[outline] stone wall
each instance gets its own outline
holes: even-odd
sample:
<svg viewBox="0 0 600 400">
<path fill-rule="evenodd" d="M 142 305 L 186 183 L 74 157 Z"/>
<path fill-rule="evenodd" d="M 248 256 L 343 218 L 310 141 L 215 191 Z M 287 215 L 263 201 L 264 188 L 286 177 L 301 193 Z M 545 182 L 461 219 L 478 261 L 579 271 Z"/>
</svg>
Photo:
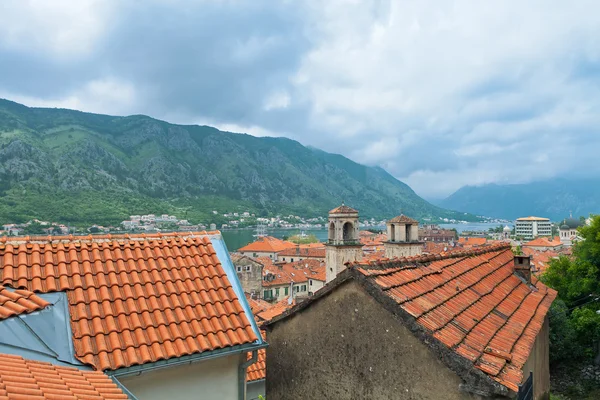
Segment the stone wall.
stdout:
<svg viewBox="0 0 600 400">
<path fill-rule="evenodd" d="M 479 396 L 469 394 L 458 389 L 462 380 L 441 361 L 427 346 L 422 343 L 393 315 L 386 310 L 354 281 L 350 280 L 303 310 L 269 327 L 268 333 L 266 398 L 282 400 L 291 399 L 331 399 L 342 400 L 359 399 L 382 400 L 393 399 L 450 400 L 479 399 Z"/>
</svg>

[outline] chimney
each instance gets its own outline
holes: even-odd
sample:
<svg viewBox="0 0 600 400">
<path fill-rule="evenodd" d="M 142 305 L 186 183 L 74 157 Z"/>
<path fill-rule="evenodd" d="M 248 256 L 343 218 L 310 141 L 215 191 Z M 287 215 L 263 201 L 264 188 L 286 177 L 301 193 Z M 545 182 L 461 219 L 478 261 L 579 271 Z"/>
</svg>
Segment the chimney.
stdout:
<svg viewBox="0 0 600 400">
<path fill-rule="evenodd" d="M 296 246 L 296 255 L 300 255 L 300 246 L 298 243 Z"/>
<path fill-rule="evenodd" d="M 528 284 L 531 284 L 531 257 L 522 255 L 515 255 L 514 260 L 515 272 L 519 275 L 523 277 Z"/>
</svg>

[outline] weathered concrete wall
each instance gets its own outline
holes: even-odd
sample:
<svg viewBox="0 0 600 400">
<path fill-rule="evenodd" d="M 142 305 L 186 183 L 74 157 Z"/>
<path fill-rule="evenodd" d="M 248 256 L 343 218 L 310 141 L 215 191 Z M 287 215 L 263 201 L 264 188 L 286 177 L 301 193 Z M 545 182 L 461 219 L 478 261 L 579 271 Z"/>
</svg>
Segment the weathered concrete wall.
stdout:
<svg viewBox="0 0 600 400">
<path fill-rule="evenodd" d="M 524 376 L 524 381 L 528 378 L 530 370 L 533 372 L 534 384 L 534 395 L 535 400 L 548 400 L 550 391 L 549 351 L 549 320 L 547 315 L 543 325 L 543 326 L 535 342 L 529 358 L 523 368 Z"/>
<path fill-rule="evenodd" d="M 478 399 L 479 397 L 459 391 L 461 379 L 443 364 L 432 351 L 415 337 L 390 313 L 386 310 L 353 281 L 349 281 L 331 293 L 295 315 L 272 326 L 268 334 L 266 399 L 328 399 L 345 400 L 356 399 L 385 400 L 392 399 L 449 400 Z"/>
<path fill-rule="evenodd" d="M 245 293 L 250 293 L 255 292 L 262 296 L 262 273 L 263 265 L 248 258 L 241 258 L 234 262 L 235 271 Z M 238 270 L 240 266 L 241 271 Z"/>
</svg>

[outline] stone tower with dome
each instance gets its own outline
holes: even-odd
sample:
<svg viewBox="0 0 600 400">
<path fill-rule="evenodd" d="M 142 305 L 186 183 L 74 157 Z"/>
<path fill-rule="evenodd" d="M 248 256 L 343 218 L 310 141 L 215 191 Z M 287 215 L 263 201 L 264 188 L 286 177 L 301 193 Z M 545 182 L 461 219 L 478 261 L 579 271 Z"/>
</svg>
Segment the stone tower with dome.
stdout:
<svg viewBox="0 0 600 400">
<path fill-rule="evenodd" d="M 579 232 L 576 230 L 584 224 L 578 219 L 572 217 L 572 214 L 570 217 L 565 219 L 560 223 L 559 230 L 559 237 L 561 241 L 564 245 L 570 246 L 577 237 Z"/>
<path fill-rule="evenodd" d="M 326 247 L 326 282 L 333 280 L 341 271 L 345 269 L 345 263 L 356 261 L 362 259 L 362 245 L 359 240 L 359 215 L 358 211 L 342 203 L 342 205 L 330 211 L 329 214 L 328 239 Z"/>
<path fill-rule="evenodd" d="M 385 243 L 386 258 L 407 257 L 419 255 L 422 253 L 423 242 L 419 241 L 418 227 L 419 223 L 415 220 L 404 215 L 401 215 L 389 220 L 386 222 L 387 230 L 387 235 L 388 239 Z"/>
</svg>

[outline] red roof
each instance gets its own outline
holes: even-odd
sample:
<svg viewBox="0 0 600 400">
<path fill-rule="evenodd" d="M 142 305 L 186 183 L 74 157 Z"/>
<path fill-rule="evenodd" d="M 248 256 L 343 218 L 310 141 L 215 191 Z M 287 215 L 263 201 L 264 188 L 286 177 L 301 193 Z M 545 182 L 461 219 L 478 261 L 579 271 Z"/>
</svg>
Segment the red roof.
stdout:
<svg viewBox="0 0 600 400">
<path fill-rule="evenodd" d="M 342 205 L 335 208 L 329 211 L 329 214 L 356 214 L 359 212 L 358 211 L 350 207 L 343 204 Z"/>
<path fill-rule="evenodd" d="M 395 217 L 387 221 L 387 223 L 394 223 L 413 224 L 418 224 L 418 221 L 415 220 L 402 214 L 400 215 Z"/>
<path fill-rule="evenodd" d="M 255 241 L 239 249 L 238 248 L 238 252 L 252 252 L 275 253 L 290 248 L 295 248 L 296 244 L 273 237 L 268 236 L 264 236 L 259 238 Z"/>
<path fill-rule="evenodd" d="M 247 292 L 246 294 L 246 298 L 251 308 L 252 313 L 256 316 L 259 313 L 268 309 L 272 307 L 272 304 L 264 300 L 260 299 L 253 299 Z"/>
<path fill-rule="evenodd" d="M 10 290 L 1 285 L 0 286 L 0 320 L 17 315 L 34 312 L 43 309 L 51 303 L 49 303 L 33 293 L 27 290 Z"/>
<path fill-rule="evenodd" d="M 67 291 L 75 353 L 78 359 L 100 370 L 109 370 L 254 342 L 258 339 L 241 305 L 206 233 L 170 233 L 166 234 L 85 237 L 29 238 L 0 239 L 0 281 L 3 285 L 38 292 Z"/>
<path fill-rule="evenodd" d="M 540 237 L 535 239 L 524 244 L 523 243 L 523 247 L 558 247 L 562 246 L 562 243 L 559 237 L 551 238 L 544 237 Z"/>
<path fill-rule="evenodd" d="M 527 360 L 556 293 L 532 277 L 534 287 L 529 287 L 514 272 L 514 255 L 508 245 L 496 245 L 474 250 L 450 253 L 445 256 L 435 255 L 352 264 L 362 274 L 415 319 L 417 323 L 438 340 L 459 355 L 474 363 L 475 367 L 511 390 L 516 391 L 523 378 L 523 366 Z"/>
<path fill-rule="evenodd" d="M 257 361 L 249 366 L 247 370 L 246 378 L 247 382 L 251 382 L 266 379 L 266 348 L 258 349 Z M 263 340 L 266 340 L 266 335 L 264 330 L 261 330 L 261 333 Z M 252 355 L 251 353 L 248 353 L 248 359 L 250 359 Z"/>
<path fill-rule="evenodd" d="M 15 355 L 0 354 L 0 399 L 26 399 L 33 400 L 56 399 L 82 399 L 115 400 L 128 398 L 115 383 L 104 373 L 97 371 L 85 371 L 70 367 L 63 367 L 43 362 L 27 360 Z"/>
<path fill-rule="evenodd" d="M 303 260 L 297 261 L 291 263 L 275 265 L 268 268 L 263 268 L 263 276 L 270 274 L 274 275 L 274 280 L 263 280 L 263 287 L 267 287 L 278 286 L 291 283 L 292 282 L 297 283 L 306 282 L 310 279 L 325 281 L 326 280 L 325 276 L 326 272 L 324 263 L 322 261 L 314 259 L 307 259 Z"/>
<path fill-rule="evenodd" d="M 262 312 L 257 315 L 260 320 L 267 322 L 280 315 L 291 308 L 296 304 L 296 300 L 294 298 L 290 303 L 290 298 L 289 296 L 276 303 L 272 307 L 267 310 Z"/>
<path fill-rule="evenodd" d="M 486 244 L 488 239 L 484 238 L 474 237 L 460 237 L 458 243 L 462 245 L 463 246 L 481 246 Z"/>
<path fill-rule="evenodd" d="M 303 247 L 289 248 L 282 251 L 278 252 L 278 256 L 294 257 L 317 258 L 325 258 L 326 254 L 326 250 L 324 246 L 318 247 L 312 246 L 310 247 Z"/>
</svg>

